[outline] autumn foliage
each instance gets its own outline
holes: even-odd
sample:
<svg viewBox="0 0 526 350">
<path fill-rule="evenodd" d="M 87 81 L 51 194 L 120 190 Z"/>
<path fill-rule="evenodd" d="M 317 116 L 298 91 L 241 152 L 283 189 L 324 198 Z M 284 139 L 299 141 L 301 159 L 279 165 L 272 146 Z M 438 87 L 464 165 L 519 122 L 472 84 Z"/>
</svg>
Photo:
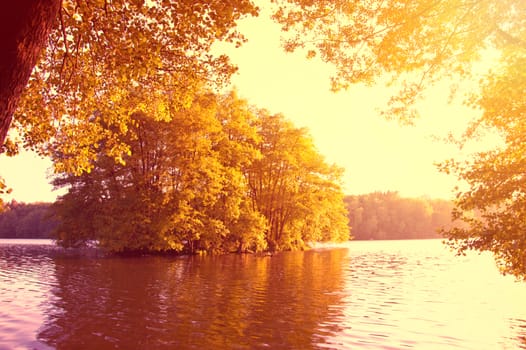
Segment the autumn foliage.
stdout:
<svg viewBox="0 0 526 350">
<path fill-rule="evenodd" d="M 110 128 L 101 128 L 91 120 L 95 111 L 118 129 L 125 129 L 131 121 L 130 114 L 134 112 L 145 112 L 154 117 L 162 113 L 168 100 L 173 108 L 185 108 L 204 81 L 216 86 L 225 82 L 235 70 L 226 56 L 215 56 L 210 53 L 210 46 L 217 41 L 226 41 L 239 45 L 244 39 L 235 29 L 236 21 L 243 17 L 257 14 L 257 8 L 248 0 L 211 2 L 207 1 L 84 1 L 63 0 L 57 15 L 56 24 L 47 40 L 48 44 L 35 68 L 13 119 L 12 131 L 4 147 L 7 152 L 16 152 L 17 147 L 30 148 L 47 155 L 57 150 L 70 155 L 55 166 L 60 170 L 66 169 L 79 173 L 91 168 L 90 162 L 97 156 L 88 146 L 105 138 L 107 154 L 116 158 L 124 156 L 129 149 Z"/>
<path fill-rule="evenodd" d="M 341 170 L 328 165 L 316 151 L 310 138 L 304 129 L 297 129 L 283 117 L 250 107 L 233 93 L 221 96 L 206 92 L 194 96 L 187 111 L 174 111 L 167 120 L 158 120 L 142 112 L 132 113 L 130 126 L 124 133 L 113 129 L 130 148 L 130 153 L 119 163 L 105 153 L 106 139 L 89 146 L 98 156 L 91 171 L 78 175 L 66 172 L 59 173 L 53 182 L 57 186 L 67 186 L 70 190 L 54 205 L 58 219 L 57 240 L 63 246 L 80 246 L 96 240 L 106 250 L 117 252 L 185 251 L 192 253 L 199 250 L 212 252 L 278 250 L 303 248 L 311 241 L 341 241 L 349 239 L 349 230 L 339 181 Z M 100 127 L 115 128 L 115 126 L 101 122 Z M 58 162 L 66 154 L 55 153 Z"/>
<path fill-rule="evenodd" d="M 524 67 L 526 63 L 526 46 L 523 51 L 515 52 L 499 68 L 499 73 L 488 77 L 483 82 L 482 94 L 473 102 L 482 107 L 482 116 L 467 134 L 468 137 L 490 130 L 498 133 L 502 140 L 502 145 L 493 149 L 475 154 L 472 159 L 463 162 L 452 160 L 445 161 L 441 165 L 442 171 L 451 172 L 469 185 L 469 189 L 458 194 L 453 215 L 454 219 L 467 223 L 468 227 L 452 229 L 444 232 L 450 239 L 449 244 L 460 253 L 473 249 L 493 252 L 503 273 L 512 274 L 522 279 L 526 278 L 526 163 L 525 159 L 526 149 L 526 100 L 524 92 L 526 88 L 526 77 L 524 73 Z"/>
</svg>

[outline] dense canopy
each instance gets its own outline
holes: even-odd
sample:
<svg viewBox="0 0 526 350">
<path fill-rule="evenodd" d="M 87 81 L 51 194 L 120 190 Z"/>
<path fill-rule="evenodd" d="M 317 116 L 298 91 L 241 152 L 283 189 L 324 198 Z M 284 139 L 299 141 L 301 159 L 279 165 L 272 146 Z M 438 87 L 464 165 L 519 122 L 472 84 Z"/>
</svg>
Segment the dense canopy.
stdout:
<svg viewBox="0 0 526 350">
<path fill-rule="evenodd" d="M 188 109 L 174 113 L 168 121 L 158 120 L 142 112 L 133 113 L 130 128 L 119 136 L 130 148 L 130 155 L 123 158 L 123 163 L 117 163 L 105 153 L 106 139 L 91 147 L 99 154 L 92 171 L 79 176 L 66 172 L 59 173 L 53 182 L 57 186 L 68 186 L 68 192 L 54 206 L 59 224 L 56 233 L 59 244 L 67 247 L 84 245 L 95 240 L 105 249 L 115 252 L 211 251 L 215 252 L 277 250 L 305 248 L 307 242 L 320 241 L 343 241 L 349 239 L 349 230 L 339 180 L 341 173 L 338 168 L 329 166 L 316 151 L 305 130 L 296 128 L 283 117 L 250 107 L 233 93 L 221 97 L 205 91 L 195 95 Z"/>
</svg>

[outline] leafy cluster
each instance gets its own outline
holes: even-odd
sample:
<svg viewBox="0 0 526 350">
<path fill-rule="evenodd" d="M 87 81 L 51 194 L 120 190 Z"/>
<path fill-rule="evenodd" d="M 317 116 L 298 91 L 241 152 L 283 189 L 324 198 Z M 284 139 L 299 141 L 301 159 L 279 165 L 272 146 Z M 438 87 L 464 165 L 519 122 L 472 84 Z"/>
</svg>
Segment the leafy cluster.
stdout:
<svg viewBox="0 0 526 350">
<path fill-rule="evenodd" d="M 131 116 L 132 122 L 126 132 L 121 133 L 121 142 L 129 146 L 130 154 L 124 157 L 122 162 L 117 162 L 105 153 L 106 139 L 90 146 L 99 154 L 91 172 L 80 174 L 61 172 L 54 181 L 55 186 L 67 186 L 70 190 L 54 204 L 58 219 L 57 241 L 64 246 L 79 246 L 95 239 L 104 248 L 114 252 L 161 251 L 254 251 L 302 248 L 307 241 L 332 240 L 345 240 L 350 237 L 341 190 L 338 183 L 342 170 L 327 165 L 315 150 L 311 140 L 304 129 L 297 129 L 281 115 L 271 115 L 267 112 L 250 107 L 233 93 L 221 96 L 206 91 L 195 95 L 187 110 L 173 109 L 169 119 L 158 120 L 142 112 L 134 112 Z M 109 124 L 100 127 L 115 128 Z M 64 155 L 56 153 L 58 160 Z"/>
<path fill-rule="evenodd" d="M 5 206 L 4 202 L 2 198 L 3 195 L 8 194 L 12 191 L 8 188 L 3 178 L 1 176 L 0 178 L 0 212 L 1 212 L 5 209 L 4 206 Z"/>
<path fill-rule="evenodd" d="M 524 71 L 526 58 L 526 2 L 511 0 L 462 0 L 440 1 L 430 0 L 350 1 L 272 0 L 275 5 L 274 17 L 288 34 L 284 44 L 286 50 L 305 49 L 308 57 L 318 56 L 336 67 L 338 71 L 332 81 L 335 90 L 360 82 L 373 83 L 390 76 L 400 92 L 392 98 L 385 115 L 411 122 L 416 114 L 414 104 L 424 93 L 426 88 L 443 78 L 470 81 L 475 88 L 465 102 L 481 112 L 481 116 L 466 132 L 464 141 L 470 141 L 484 128 L 502 134 L 504 146 L 476 155 L 467 162 L 446 161 L 439 166 L 442 171 L 454 174 L 467 183 L 470 189 L 458 193 L 453 217 L 467 223 L 443 232 L 451 239 L 451 245 L 461 253 L 467 249 L 488 250 L 494 253 L 503 272 L 526 278 L 525 179 L 525 99 L 526 83 Z M 480 60 L 490 62 L 485 55 L 496 57 L 497 63 L 488 71 L 475 67 Z"/>
<path fill-rule="evenodd" d="M 59 11 L 55 29 L 51 32 L 47 46 L 29 81 L 12 123 L 18 132 L 12 131 L 5 147 L 9 152 L 15 153 L 19 144 L 47 155 L 57 150 L 68 155 L 55 165 L 58 170 L 81 172 L 90 170 L 92 161 L 98 154 L 89 146 L 105 139 L 107 154 L 119 159 L 129 151 L 128 146 L 120 142 L 118 134 L 114 130 L 125 131 L 130 121 L 130 111 L 143 112 L 153 117 L 163 114 L 168 102 L 174 107 L 183 109 L 191 102 L 193 94 L 204 80 L 217 85 L 225 82 L 235 70 L 226 56 L 212 56 L 210 46 L 217 41 L 227 41 L 240 45 L 245 39 L 235 29 L 236 21 L 243 17 L 257 14 L 258 10 L 249 0 L 203 1 L 167 1 L 163 0 L 141 1 L 89 1 L 63 0 Z M 92 123 L 92 118 L 101 118 L 114 128 L 101 128 L 99 123 Z"/>
<path fill-rule="evenodd" d="M 459 193 L 456 202 L 456 209 L 453 214 L 454 218 L 469 223 L 469 228 L 456 228 L 446 232 L 450 240 L 450 244 L 461 253 L 468 249 L 488 250 L 493 252 L 503 273 L 508 273 L 526 279 L 526 102 L 526 76 L 523 71 L 526 60 L 526 46 L 523 51 L 510 57 L 507 63 L 501 67 L 499 73 L 487 78 L 484 82 L 482 93 L 477 102 L 483 109 L 483 114 L 478 122 L 477 129 L 486 129 L 495 130 L 501 135 L 503 142 L 501 147 L 476 154 L 471 160 L 465 162 L 447 161 L 441 165 L 443 171 L 452 172 L 469 185 L 469 190 Z"/>
<path fill-rule="evenodd" d="M 343 89 L 354 83 L 374 83 L 389 76 L 400 92 L 391 98 L 388 110 L 384 111 L 386 117 L 396 117 L 405 122 L 412 122 L 417 113 L 414 105 L 423 95 L 426 88 L 444 77 L 469 80 L 474 78 L 473 63 L 479 60 L 489 47 L 493 49 L 505 43 L 525 41 L 521 36 L 525 24 L 524 13 L 526 9 L 524 3 L 513 0 L 484 0 L 480 1 L 462 0 L 445 1 L 425 0 L 382 0 L 360 1 L 339 0 L 323 1 L 299 0 L 272 0 L 275 5 L 274 19 L 279 22 L 286 33 L 284 44 L 285 50 L 292 51 L 300 49 L 305 50 L 308 58 L 318 56 L 324 61 L 333 64 L 338 71 L 331 79 L 333 90 Z"/>
</svg>

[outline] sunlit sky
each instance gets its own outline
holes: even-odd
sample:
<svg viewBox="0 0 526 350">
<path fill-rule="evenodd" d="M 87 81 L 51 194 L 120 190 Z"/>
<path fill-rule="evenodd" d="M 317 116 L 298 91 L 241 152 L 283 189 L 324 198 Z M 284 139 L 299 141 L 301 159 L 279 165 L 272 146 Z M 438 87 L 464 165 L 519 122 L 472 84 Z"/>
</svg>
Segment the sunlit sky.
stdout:
<svg viewBox="0 0 526 350">
<path fill-rule="evenodd" d="M 226 50 L 239 70 L 232 80 L 232 86 L 238 90 L 238 94 L 252 103 L 273 113 L 282 113 L 299 127 L 308 128 L 320 153 L 330 162 L 345 168 L 344 189 L 345 194 L 359 194 L 377 191 L 397 191 L 403 196 L 412 197 L 427 196 L 435 198 L 451 198 L 456 181 L 454 177 L 439 173 L 434 163 L 460 155 L 456 146 L 435 140 L 436 136 L 444 136 L 450 131 L 460 133 L 474 112 L 458 104 L 449 105 L 447 84 L 440 85 L 431 90 L 427 99 L 420 104 L 421 117 L 413 127 L 401 126 L 396 122 L 383 119 L 380 113 L 392 91 L 380 84 L 372 87 L 354 86 L 349 90 L 335 94 L 329 91 L 329 79 L 333 67 L 316 60 L 307 60 L 302 53 L 287 54 L 279 47 L 280 28 L 264 17 L 242 20 L 240 29 L 250 41 L 237 50 L 221 48 L 217 51 Z M 60 192 L 53 192 L 47 176 L 51 163 L 34 155 L 25 153 L 12 159 L 0 155 L 0 174 L 14 191 L 9 197 L 24 202 L 53 201 Z"/>
</svg>

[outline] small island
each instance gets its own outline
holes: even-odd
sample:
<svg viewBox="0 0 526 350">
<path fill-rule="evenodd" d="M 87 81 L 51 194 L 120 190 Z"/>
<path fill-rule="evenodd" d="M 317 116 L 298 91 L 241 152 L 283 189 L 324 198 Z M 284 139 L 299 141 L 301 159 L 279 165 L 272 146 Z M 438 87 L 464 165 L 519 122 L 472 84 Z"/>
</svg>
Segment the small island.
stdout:
<svg viewBox="0 0 526 350">
<path fill-rule="evenodd" d="M 65 247 L 83 247 L 95 241 L 100 248 L 111 253 L 138 254 L 146 253 L 253 252 L 303 249 L 309 241 L 347 241 L 350 237 L 340 180 L 342 169 L 327 163 L 317 151 L 306 129 L 296 127 L 281 114 L 273 114 L 250 105 L 233 92 L 220 95 L 205 90 L 194 96 L 188 109 L 172 114 L 164 120 L 159 120 L 144 112 L 133 112 L 128 128 L 124 131 L 95 112 L 93 118 L 100 118 L 101 131 L 109 136 L 89 147 L 98 157 L 81 174 L 68 170 L 69 154 L 58 153 L 53 157 L 58 170 L 53 179 L 54 186 L 67 188 L 67 192 L 51 206 L 51 214 L 56 223 L 53 235 L 59 245 Z M 121 159 L 112 154 L 116 143 L 128 147 Z"/>
</svg>

